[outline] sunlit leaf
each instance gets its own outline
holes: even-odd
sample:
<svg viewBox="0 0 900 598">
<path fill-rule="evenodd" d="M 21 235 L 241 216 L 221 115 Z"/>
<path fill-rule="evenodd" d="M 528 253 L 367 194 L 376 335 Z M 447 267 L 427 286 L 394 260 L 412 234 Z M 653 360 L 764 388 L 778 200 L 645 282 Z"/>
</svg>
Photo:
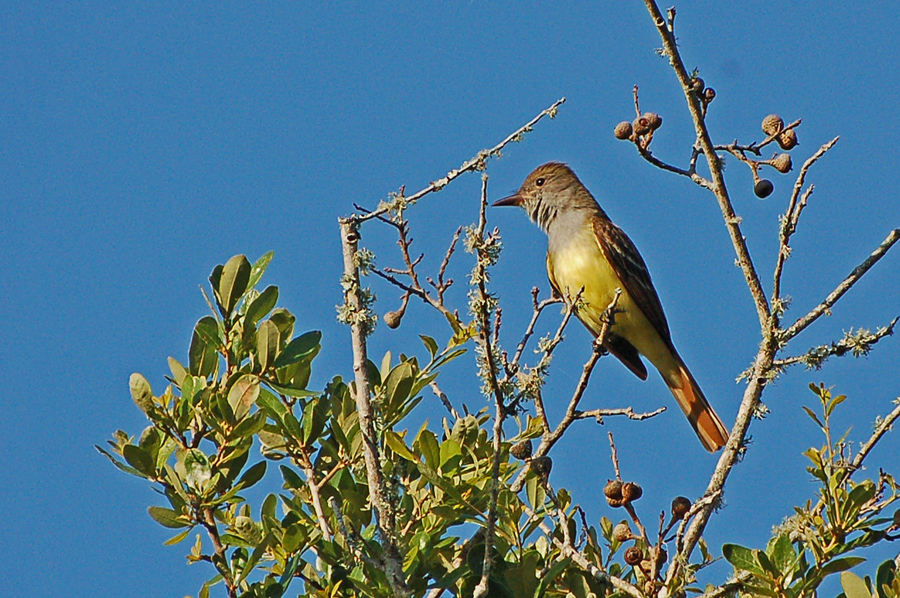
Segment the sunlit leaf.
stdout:
<svg viewBox="0 0 900 598">
<path fill-rule="evenodd" d="M 722 553 L 726 560 L 736 568 L 760 575 L 765 575 L 765 571 L 761 566 L 751 550 L 745 547 L 734 544 L 724 544 L 722 548 Z"/>
<path fill-rule="evenodd" d="M 251 266 L 245 255 L 235 255 L 227 261 L 221 272 L 219 283 L 215 289 L 220 305 L 223 309 L 223 315 L 229 315 L 247 289 L 251 272 Z"/>
<path fill-rule="evenodd" d="M 259 396 L 260 392 L 259 380 L 255 375 L 244 374 L 234 381 L 228 393 L 228 403 L 234 413 L 234 417 L 238 420 L 242 419 L 248 412 Z"/>
<path fill-rule="evenodd" d="M 149 514 L 156 522 L 165 527 L 175 529 L 187 527 L 190 525 L 182 520 L 175 511 L 163 507 L 151 506 L 147 508 Z"/>
<path fill-rule="evenodd" d="M 843 571 L 840 576 L 841 585 L 847 598 L 873 598 L 864 581 L 860 577 L 853 573 L 848 571 Z"/>
<path fill-rule="evenodd" d="M 321 340 L 321 331 L 311 331 L 293 339 L 284 348 L 272 365 L 277 369 L 295 363 L 301 359 L 311 354 L 319 344 Z"/>
</svg>

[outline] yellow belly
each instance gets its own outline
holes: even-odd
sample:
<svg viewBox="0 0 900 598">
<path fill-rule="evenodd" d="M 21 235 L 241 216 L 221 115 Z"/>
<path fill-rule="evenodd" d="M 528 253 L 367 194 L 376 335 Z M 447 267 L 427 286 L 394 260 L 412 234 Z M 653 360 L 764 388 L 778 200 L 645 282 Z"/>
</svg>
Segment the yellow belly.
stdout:
<svg viewBox="0 0 900 598">
<path fill-rule="evenodd" d="M 570 300 L 574 300 L 581 289 L 580 306 L 576 313 L 585 326 L 597 337 L 602 327 L 601 316 L 613 299 L 618 288 L 623 292 L 618 301 L 614 324 L 610 331 L 628 341 L 658 369 L 668 371 L 673 365 L 672 355 L 665 343 L 631 297 L 624 285 L 603 255 L 591 229 L 585 234 L 578 235 L 561 247 L 556 247 L 551 255 L 548 251 L 547 262 L 548 274 L 553 285 Z"/>
</svg>

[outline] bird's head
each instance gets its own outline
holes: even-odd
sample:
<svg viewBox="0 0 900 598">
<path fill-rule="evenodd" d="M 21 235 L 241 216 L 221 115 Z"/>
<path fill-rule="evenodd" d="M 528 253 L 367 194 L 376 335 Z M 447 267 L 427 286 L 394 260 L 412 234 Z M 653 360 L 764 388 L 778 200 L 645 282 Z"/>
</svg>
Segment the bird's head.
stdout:
<svg viewBox="0 0 900 598">
<path fill-rule="evenodd" d="M 571 169 L 566 164 L 558 162 L 548 162 L 538 167 L 528 175 L 517 192 L 493 203 L 492 206 L 518 206 L 524 208 L 531 220 L 546 231 L 552 222 L 563 209 L 598 206 L 596 202 Z"/>
</svg>

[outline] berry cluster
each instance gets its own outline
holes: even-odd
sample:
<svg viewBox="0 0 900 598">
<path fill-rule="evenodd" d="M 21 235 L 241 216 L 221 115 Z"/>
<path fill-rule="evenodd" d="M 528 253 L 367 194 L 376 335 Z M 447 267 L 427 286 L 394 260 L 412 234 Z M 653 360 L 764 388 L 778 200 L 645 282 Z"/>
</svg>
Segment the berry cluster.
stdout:
<svg viewBox="0 0 900 598">
<path fill-rule="evenodd" d="M 754 193 L 761 199 L 769 196 L 774 191 L 774 185 L 770 180 L 760 177 L 758 173 L 760 165 L 766 165 L 772 167 L 778 172 L 784 174 L 790 172 L 792 168 L 792 161 L 790 155 L 786 153 L 776 154 L 769 160 L 754 160 L 747 158 L 742 149 L 735 146 L 729 149 L 733 153 L 740 152 L 739 158 L 746 162 L 752 171 L 754 183 Z M 783 120 L 778 114 L 770 114 L 762 120 L 761 126 L 763 133 L 767 135 L 767 139 L 757 146 L 753 146 L 744 149 L 758 152 L 759 148 L 774 141 L 786 152 L 792 149 L 798 145 L 798 137 L 795 129 L 791 127 L 786 128 Z"/>
</svg>

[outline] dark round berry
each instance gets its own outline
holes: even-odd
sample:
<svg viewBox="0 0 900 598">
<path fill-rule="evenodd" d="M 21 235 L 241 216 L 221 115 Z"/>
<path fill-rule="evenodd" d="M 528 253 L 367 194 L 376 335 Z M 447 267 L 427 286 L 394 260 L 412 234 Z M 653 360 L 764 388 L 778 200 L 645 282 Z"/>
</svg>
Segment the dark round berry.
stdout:
<svg viewBox="0 0 900 598">
<path fill-rule="evenodd" d="M 534 458 L 530 463 L 531 467 L 534 472 L 544 480 L 548 478 L 552 468 L 552 459 L 547 456 Z"/>
<path fill-rule="evenodd" d="M 767 197 L 773 192 L 774 188 L 772 182 L 766 179 L 760 179 L 754 186 L 754 192 L 756 196 L 762 199 Z"/>
<path fill-rule="evenodd" d="M 630 547 L 625 551 L 624 558 L 625 562 L 629 565 L 633 566 L 639 564 L 643 560 L 643 556 L 642 552 L 639 548 L 635 547 Z"/>
<path fill-rule="evenodd" d="M 692 505 L 691 501 L 687 498 L 683 496 L 675 497 L 672 502 L 671 510 L 673 518 L 677 520 L 683 519 L 688 512 Z"/>
</svg>

